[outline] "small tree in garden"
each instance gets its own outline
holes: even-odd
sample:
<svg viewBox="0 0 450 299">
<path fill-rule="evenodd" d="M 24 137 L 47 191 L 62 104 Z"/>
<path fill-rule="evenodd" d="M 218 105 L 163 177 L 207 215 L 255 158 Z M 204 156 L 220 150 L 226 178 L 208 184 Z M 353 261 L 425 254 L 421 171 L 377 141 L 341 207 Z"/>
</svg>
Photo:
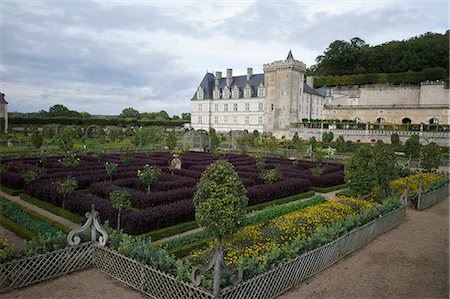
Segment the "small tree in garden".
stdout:
<svg viewBox="0 0 450 299">
<path fill-rule="evenodd" d="M 312 151 L 315 151 L 317 144 L 316 138 L 314 136 L 310 138 L 309 141 L 308 145 L 310 146 Z"/>
<path fill-rule="evenodd" d="M 221 264 L 223 264 L 222 237 L 235 231 L 240 223 L 245 219 L 246 207 L 248 203 L 248 199 L 246 195 L 246 191 L 233 165 L 224 160 L 219 160 L 210 165 L 202 175 L 193 199 L 196 211 L 195 213 L 196 219 L 200 226 L 213 234 L 216 238 L 216 250 L 213 258 L 214 268 L 214 286 L 213 291 L 216 296 L 219 294 L 220 276 L 220 272 Z"/>
<path fill-rule="evenodd" d="M 111 192 L 110 191 L 109 196 L 110 200 L 113 207 L 118 210 L 117 223 L 117 230 L 120 230 L 120 219 L 121 213 L 131 208 L 131 194 L 125 191 L 121 190 L 115 190 Z"/>
<path fill-rule="evenodd" d="M 220 145 L 220 140 L 217 135 L 214 129 L 210 129 L 209 132 L 209 149 L 210 153 L 217 153 L 219 145 Z"/>
<path fill-rule="evenodd" d="M 39 171 L 38 171 L 34 169 L 29 169 L 21 172 L 21 176 L 24 181 L 26 185 L 30 186 L 38 179 L 40 175 Z"/>
<path fill-rule="evenodd" d="M 181 160 L 178 156 L 174 156 L 174 157 L 171 161 L 169 165 L 169 169 L 171 172 L 173 176 L 175 171 L 177 168 L 181 169 Z"/>
<path fill-rule="evenodd" d="M 224 160 L 218 160 L 209 166 L 205 172 L 203 173 L 194 196 L 194 202 L 196 210 L 196 219 L 199 224 L 219 238 L 234 231 L 240 223 L 244 220 L 246 208 L 248 201 L 245 189 L 233 165 Z"/>
<path fill-rule="evenodd" d="M 395 154 L 390 147 L 382 143 L 377 143 L 374 148 L 368 147 L 360 147 L 355 154 L 350 160 L 348 164 L 345 168 L 345 178 L 351 189 L 353 189 L 358 195 L 366 195 L 376 190 L 375 187 L 379 186 L 382 191 L 386 189 L 389 182 L 398 177 L 398 171 Z"/>
<path fill-rule="evenodd" d="M 260 177 L 266 184 L 270 184 L 279 180 L 282 178 L 282 175 L 279 169 L 275 168 L 274 169 L 264 170 L 261 172 Z"/>
<path fill-rule="evenodd" d="M 31 139 L 32 144 L 34 147 L 39 149 L 43 144 L 43 138 L 41 133 L 36 129 L 32 132 Z"/>
<path fill-rule="evenodd" d="M 78 183 L 73 177 L 69 176 L 64 180 L 60 180 L 56 182 L 57 191 L 62 197 L 62 207 L 64 210 L 65 206 L 65 200 L 67 196 L 67 195 L 71 194 L 75 191 L 78 186 Z"/>
<path fill-rule="evenodd" d="M 324 132 L 322 135 L 322 141 L 325 146 L 328 146 L 331 142 L 333 140 L 334 136 L 333 132 L 329 131 L 330 132 Z"/>
<path fill-rule="evenodd" d="M 80 158 L 77 157 L 76 153 L 75 153 L 68 151 L 67 151 L 63 159 L 58 160 L 64 167 L 69 168 L 74 168 L 78 166 L 80 162 Z"/>
<path fill-rule="evenodd" d="M 337 151 L 340 153 L 347 151 L 347 144 L 343 136 L 341 134 L 336 140 L 335 146 Z"/>
<path fill-rule="evenodd" d="M 399 149 L 401 144 L 399 136 L 397 133 L 392 133 L 390 137 L 391 143 L 395 150 L 398 150 Z"/>
<path fill-rule="evenodd" d="M 110 178 L 110 181 L 112 181 L 112 175 L 116 172 L 118 168 L 118 164 L 114 163 L 105 162 L 105 169 L 107 174 Z"/>
<path fill-rule="evenodd" d="M 420 144 L 419 137 L 418 135 L 412 135 L 405 143 L 405 154 L 411 158 L 419 158 L 422 145 Z"/>
<path fill-rule="evenodd" d="M 147 185 L 147 193 L 150 193 L 150 188 L 152 183 L 154 183 L 157 179 L 160 173 L 160 169 L 152 166 L 150 166 L 146 164 L 143 170 L 138 170 L 138 174 L 137 175 L 140 180 L 145 184 Z"/>
<path fill-rule="evenodd" d="M 298 132 L 295 132 L 294 136 L 293 136 L 292 140 L 294 143 L 298 141 L 299 141 L 299 137 Z"/>
<path fill-rule="evenodd" d="M 264 170 L 265 166 L 265 160 L 263 156 L 259 155 L 258 155 L 255 157 L 256 161 L 256 166 L 260 171 Z"/>
<path fill-rule="evenodd" d="M 122 155 L 121 154 L 120 159 L 124 165 L 129 166 L 130 166 L 134 163 L 135 159 L 131 154 L 124 154 L 126 155 Z"/>
<path fill-rule="evenodd" d="M 71 151 L 74 145 L 74 137 L 73 130 L 69 128 L 67 128 L 61 130 L 58 135 L 58 145 L 61 149 L 65 151 Z"/>
<path fill-rule="evenodd" d="M 174 150 L 177 144 L 177 139 L 176 134 L 172 131 L 167 134 L 165 138 L 166 144 L 169 150 Z"/>
<path fill-rule="evenodd" d="M 421 156 L 421 166 L 430 173 L 433 169 L 438 169 L 441 157 L 440 147 L 436 144 L 437 143 L 432 142 L 423 147 L 422 149 Z"/>
</svg>

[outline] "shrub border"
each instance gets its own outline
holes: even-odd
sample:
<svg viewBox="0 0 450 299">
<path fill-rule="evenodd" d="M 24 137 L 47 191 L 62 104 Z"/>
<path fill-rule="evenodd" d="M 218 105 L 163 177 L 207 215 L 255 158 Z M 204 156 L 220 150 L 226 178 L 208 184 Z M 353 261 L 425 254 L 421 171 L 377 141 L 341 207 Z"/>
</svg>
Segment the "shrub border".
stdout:
<svg viewBox="0 0 450 299">
<path fill-rule="evenodd" d="M 316 187 L 312 186 L 311 189 L 313 191 L 320 193 L 326 193 L 330 192 L 347 188 L 349 186 L 346 184 L 343 184 L 339 185 L 322 188 L 323 187 Z"/>
<path fill-rule="evenodd" d="M 19 195 L 21 199 L 32 204 L 41 208 L 53 214 L 57 215 L 73 222 L 77 224 L 79 224 L 83 223 L 86 219 L 86 218 L 82 216 L 56 206 L 50 203 L 31 196 L 25 193 L 23 193 Z"/>
<path fill-rule="evenodd" d="M 0 185 L 0 191 L 4 192 L 10 195 L 15 196 L 19 195 L 25 192 L 25 190 L 23 189 L 14 189 L 7 187 L 3 185 Z"/>
<path fill-rule="evenodd" d="M 18 224 L 14 222 L 2 215 L 0 215 L 0 225 L 14 233 L 21 238 L 27 240 L 36 239 L 39 237 L 27 229 Z"/>
</svg>

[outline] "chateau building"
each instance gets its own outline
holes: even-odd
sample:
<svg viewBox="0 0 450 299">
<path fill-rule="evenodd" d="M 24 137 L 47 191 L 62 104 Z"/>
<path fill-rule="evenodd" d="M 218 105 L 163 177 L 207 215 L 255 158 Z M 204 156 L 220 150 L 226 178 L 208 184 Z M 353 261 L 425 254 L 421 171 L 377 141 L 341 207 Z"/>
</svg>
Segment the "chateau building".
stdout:
<svg viewBox="0 0 450 299">
<path fill-rule="evenodd" d="M 449 98 L 449 89 L 445 87 L 444 82 L 438 81 L 433 82 L 424 82 L 417 86 L 368 85 L 357 87 L 339 87 L 328 89 L 324 88 L 323 91 L 329 94 L 327 98 L 323 115 L 327 119 L 340 119 L 355 120 L 359 122 L 386 123 L 399 124 L 403 123 L 426 124 L 450 124 L 449 119 L 449 111 L 450 107 Z"/>
<path fill-rule="evenodd" d="M 232 130 L 243 130 L 265 132 L 271 132 L 289 129 L 293 123 L 298 123 L 305 119 L 321 119 L 322 115 L 325 97 L 316 90 L 312 88 L 313 84 L 312 77 L 307 79 L 307 84 L 304 83 L 304 74 L 306 66 L 303 62 L 295 60 L 290 50 L 286 59 L 263 65 L 264 74 L 253 74 L 252 68 L 247 68 L 247 75 L 233 76 L 233 69 L 227 69 L 226 76 L 222 78 L 222 72 L 206 73 L 191 101 L 191 128 L 208 130 L 212 128 L 219 132 L 228 132 Z"/>
</svg>

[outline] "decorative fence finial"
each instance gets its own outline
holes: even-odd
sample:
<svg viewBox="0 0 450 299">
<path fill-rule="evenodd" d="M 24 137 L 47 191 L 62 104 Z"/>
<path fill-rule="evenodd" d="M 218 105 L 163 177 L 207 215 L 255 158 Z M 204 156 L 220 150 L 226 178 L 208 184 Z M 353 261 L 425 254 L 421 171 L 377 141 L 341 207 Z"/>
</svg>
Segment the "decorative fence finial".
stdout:
<svg viewBox="0 0 450 299">
<path fill-rule="evenodd" d="M 91 234 L 91 241 L 96 241 L 96 231 L 98 231 L 101 235 L 98 242 L 100 246 L 105 246 L 109 235 L 107 233 L 100 225 L 98 219 L 99 214 L 95 209 L 94 204 L 91 205 L 91 211 L 86 213 L 85 216 L 87 220 L 84 225 L 76 228 L 69 232 L 67 238 L 67 242 L 71 245 L 77 245 L 81 242 L 81 238 L 78 236 L 73 236 L 77 233 L 82 233 L 90 228 Z"/>
<path fill-rule="evenodd" d="M 233 267 L 229 266 L 224 263 L 222 248 L 221 244 L 221 240 L 219 237 L 216 242 L 216 248 L 214 249 L 211 262 L 205 266 L 202 265 L 194 267 L 191 273 L 191 279 L 194 286 L 200 286 L 201 282 L 201 278 L 200 276 L 202 272 L 206 272 L 210 270 L 214 267 L 214 284 L 213 295 L 218 298 L 220 289 L 220 272 L 221 268 L 229 272 L 234 272 L 229 279 L 230 283 L 234 285 L 238 285 L 241 281 L 243 277 L 242 269 L 238 266 Z"/>
</svg>

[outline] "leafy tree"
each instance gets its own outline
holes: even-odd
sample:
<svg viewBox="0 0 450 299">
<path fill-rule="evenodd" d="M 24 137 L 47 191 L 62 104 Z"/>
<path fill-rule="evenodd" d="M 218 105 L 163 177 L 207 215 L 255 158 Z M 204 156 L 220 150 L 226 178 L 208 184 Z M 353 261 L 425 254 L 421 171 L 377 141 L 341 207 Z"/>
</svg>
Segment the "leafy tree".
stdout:
<svg viewBox="0 0 450 299">
<path fill-rule="evenodd" d="M 209 151 L 212 153 L 217 153 L 219 145 L 220 145 L 220 140 L 217 135 L 214 129 L 210 129 L 209 132 Z"/>
<path fill-rule="evenodd" d="M 400 146 L 401 145 L 399 135 L 396 133 L 392 133 L 390 137 L 391 143 L 394 148 L 395 149 L 397 150 Z"/>
<path fill-rule="evenodd" d="M 151 145 L 155 148 L 161 148 L 164 140 L 164 135 L 163 130 L 159 127 L 154 126 L 151 126 L 143 128 L 141 130 L 136 133 L 135 139 L 135 143 L 136 145 L 145 146 Z"/>
<path fill-rule="evenodd" d="M 116 172 L 118 168 L 118 164 L 114 163 L 105 162 L 105 169 L 107 174 L 110 178 L 110 181 L 112 181 L 112 175 Z"/>
<path fill-rule="evenodd" d="M 345 168 L 345 178 L 351 189 L 360 195 L 365 195 L 375 191 L 375 187 L 379 186 L 383 190 L 387 189 L 388 183 L 392 180 L 398 177 L 398 171 L 395 154 L 390 147 L 382 143 L 378 143 L 373 147 L 364 146 L 359 148 L 354 156 L 349 161 Z"/>
<path fill-rule="evenodd" d="M 259 155 L 258 155 L 255 157 L 256 161 L 256 167 L 261 171 L 263 171 L 265 168 L 265 160 L 263 156 Z"/>
<path fill-rule="evenodd" d="M 322 135 L 322 141 L 324 144 L 326 146 L 330 144 L 334 137 L 334 136 L 333 132 L 329 131 L 330 132 L 324 132 Z"/>
<path fill-rule="evenodd" d="M 188 121 L 192 120 L 191 119 L 191 113 L 182 113 L 181 116 L 182 119 Z"/>
<path fill-rule="evenodd" d="M 135 161 L 135 157 L 133 155 L 129 154 L 125 154 L 120 156 L 120 159 L 123 164 L 127 166 L 131 166 L 134 162 Z"/>
<path fill-rule="evenodd" d="M 308 144 L 311 147 L 312 151 L 315 151 L 317 144 L 316 138 L 314 136 L 310 138 Z"/>
<path fill-rule="evenodd" d="M 421 166 L 429 172 L 430 172 L 434 169 L 440 168 L 439 167 L 441 156 L 440 148 L 436 143 L 432 142 L 423 147 L 422 149 L 421 156 Z"/>
<path fill-rule="evenodd" d="M 245 189 L 233 165 L 224 160 L 218 160 L 209 166 L 203 174 L 197 187 L 197 190 L 194 196 L 194 202 L 196 210 L 196 219 L 200 226 L 203 227 L 214 235 L 220 240 L 224 235 L 232 233 L 245 218 L 246 208 L 248 201 Z"/>
<path fill-rule="evenodd" d="M 78 112 L 69 110 L 68 108 L 63 105 L 59 104 L 57 104 L 49 108 L 48 116 L 57 117 L 80 116 Z"/>
<path fill-rule="evenodd" d="M 415 135 L 417 134 L 413 135 L 405 142 L 405 154 L 411 158 L 419 158 L 422 145 L 421 144 L 419 140 L 419 135 Z"/>
<path fill-rule="evenodd" d="M 31 141 L 34 147 L 36 148 L 40 148 L 43 144 L 43 138 L 40 132 L 36 129 L 33 132 L 31 137 Z"/>
<path fill-rule="evenodd" d="M 154 183 L 157 179 L 160 173 L 160 169 L 153 166 L 149 166 L 150 165 L 145 165 L 143 170 L 138 170 L 138 174 L 137 175 L 140 180 L 145 184 L 147 185 L 147 193 L 150 193 L 150 188 L 152 183 Z"/>
<path fill-rule="evenodd" d="M 77 157 L 76 153 L 75 153 L 68 151 L 67 151 L 63 159 L 58 160 L 64 167 L 69 168 L 74 168 L 78 166 L 80 162 L 80 158 Z"/>
<path fill-rule="evenodd" d="M 172 132 L 174 131 L 170 132 L 166 135 L 165 140 L 167 146 L 169 150 L 174 150 L 177 144 L 177 138 L 174 132 Z"/>
<path fill-rule="evenodd" d="M 140 115 L 139 111 L 133 108 L 129 107 L 122 110 L 121 115 L 120 113 L 119 117 L 124 118 L 132 118 L 136 119 L 140 117 Z"/>
<path fill-rule="evenodd" d="M 118 211 L 117 222 L 117 230 L 120 230 L 120 219 L 121 213 L 131 208 L 131 194 L 126 191 L 120 190 L 115 190 L 111 192 L 110 192 L 109 196 L 112 206 Z"/>
<path fill-rule="evenodd" d="M 62 150 L 67 151 L 73 150 L 72 149 L 74 145 L 74 136 L 73 132 L 71 128 L 65 128 L 60 130 L 58 138 L 58 145 Z"/>
<path fill-rule="evenodd" d="M 296 131 L 292 139 L 292 140 L 294 143 L 298 141 L 299 139 L 298 131 L 297 133 Z"/>
<path fill-rule="evenodd" d="M 56 183 L 57 188 L 57 192 L 62 196 L 62 207 L 64 210 L 65 206 L 65 201 L 66 197 L 74 192 L 78 186 L 78 183 L 73 177 L 69 176 L 64 180 L 58 180 Z"/>
<path fill-rule="evenodd" d="M 40 174 L 37 170 L 31 168 L 31 169 L 26 170 L 21 172 L 21 176 L 25 183 L 25 184 L 29 186 L 33 184 L 39 178 Z"/>
<path fill-rule="evenodd" d="M 341 134 L 336 140 L 335 146 L 337 151 L 340 153 L 346 152 L 347 150 L 347 144 L 343 136 Z"/>
</svg>

